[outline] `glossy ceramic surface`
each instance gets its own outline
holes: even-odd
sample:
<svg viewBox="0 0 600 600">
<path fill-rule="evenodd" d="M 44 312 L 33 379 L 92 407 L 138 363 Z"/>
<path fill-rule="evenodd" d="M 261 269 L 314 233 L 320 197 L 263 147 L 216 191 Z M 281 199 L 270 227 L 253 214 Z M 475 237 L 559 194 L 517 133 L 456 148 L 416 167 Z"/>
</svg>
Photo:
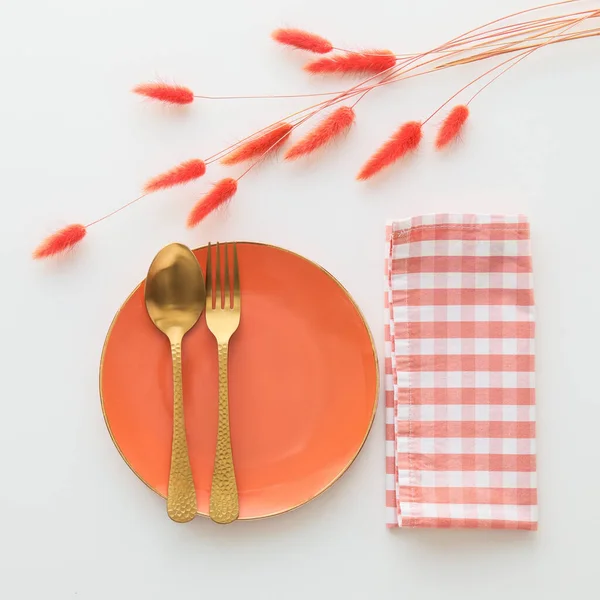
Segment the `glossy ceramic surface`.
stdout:
<svg viewBox="0 0 600 600">
<path fill-rule="evenodd" d="M 368 326 L 349 295 L 335 279 L 317 265 L 293 253 L 271 246 L 249 243 L 238 243 L 243 310 L 240 326 L 230 345 L 229 378 L 230 429 L 239 495 L 240 519 L 252 519 L 278 514 L 306 503 L 327 488 L 347 469 L 361 449 L 371 426 L 377 401 L 378 379 L 377 360 Z M 167 493 L 172 431 L 173 397 L 169 341 L 152 325 L 144 305 L 144 283 L 130 295 L 116 316 L 107 336 L 101 363 L 100 387 L 103 410 L 109 431 L 124 460 L 146 484 L 164 497 Z M 200 515 L 207 515 L 215 453 L 218 411 L 217 344 L 202 318 L 183 340 L 183 381 L 187 438 Z M 206 264 L 206 247 L 194 251 L 202 267 Z"/>
</svg>

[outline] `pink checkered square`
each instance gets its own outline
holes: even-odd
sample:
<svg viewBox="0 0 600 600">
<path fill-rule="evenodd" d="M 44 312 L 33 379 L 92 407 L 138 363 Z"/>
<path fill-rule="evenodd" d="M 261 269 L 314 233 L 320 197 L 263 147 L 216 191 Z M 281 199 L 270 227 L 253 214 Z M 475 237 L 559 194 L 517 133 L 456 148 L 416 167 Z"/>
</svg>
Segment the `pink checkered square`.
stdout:
<svg viewBox="0 0 600 600">
<path fill-rule="evenodd" d="M 390 527 L 462 527 L 536 530 L 537 526 L 537 501 L 535 435 L 534 340 L 534 306 L 528 220 L 523 216 L 439 214 L 419 216 L 390 224 L 386 230 L 385 282 L 386 520 Z"/>
</svg>

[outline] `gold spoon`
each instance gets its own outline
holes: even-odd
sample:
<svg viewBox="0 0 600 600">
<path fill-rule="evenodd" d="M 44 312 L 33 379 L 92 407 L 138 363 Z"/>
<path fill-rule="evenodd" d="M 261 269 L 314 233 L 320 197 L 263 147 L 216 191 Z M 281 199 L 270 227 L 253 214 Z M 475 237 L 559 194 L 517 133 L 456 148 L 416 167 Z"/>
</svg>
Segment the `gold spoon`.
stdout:
<svg viewBox="0 0 600 600">
<path fill-rule="evenodd" d="M 167 500 L 167 511 L 170 518 L 174 521 L 182 523 L 192 520 L 197 512 L 197 503 L 186 438 L 183 401 L 181 355 L 182 337 L 194 326 L 205 308 L 206 294 L 204 279 L 199 263 L 189 248 L 183 245 L 174 243 L 163 248 L 155 257 L 149 269 L 145 287 L 145 300 L 148 313 L 157 328 L 167 336 L 170 342 L 173 368 L 173 383 L 174 391 L 172 451 Z"/>
</svg>

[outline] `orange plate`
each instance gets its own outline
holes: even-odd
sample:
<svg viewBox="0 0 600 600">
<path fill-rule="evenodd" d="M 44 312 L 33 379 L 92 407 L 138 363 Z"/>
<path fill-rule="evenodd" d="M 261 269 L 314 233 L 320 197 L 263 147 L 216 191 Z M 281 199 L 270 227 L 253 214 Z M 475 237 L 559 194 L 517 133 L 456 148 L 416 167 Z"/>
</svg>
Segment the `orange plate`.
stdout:
<svg viewBox="0 0 600 600">
<path fill-rule="evenodd" d="M 252 519 L 278 514 L 302 505 L 329 487 L 343 474 L 360 451 L 371 426 L 376 406 L 378 385 L 377 359 L 369 329 L 349 294 L 329 273 L 301 256 L 276 247 L 252 243 L 238 243 L 242 304 L 241 324 L 230 343 L 229 390 L 232 446 L 240 500 L 240 519 Z M 150 487 L 164 498 L 167 492 L 172 431 L 172 373 L 168 339 L 152 325 L 144 305 L 144 286 L 140 283 L 118 312 L 107 335 L 101 363 L 100 387 L 103 410 L 110 434 L 127 464 Z M 207 515 L 216 442 L 217 420 L 217 345 L 202 316 L 197 325 L 185 336 L 183 344 L 183 382 L 187 436 L 200 514 Z M 206 247 L 194 251 L 202 267 L 206 262 Z"/>
</svg>

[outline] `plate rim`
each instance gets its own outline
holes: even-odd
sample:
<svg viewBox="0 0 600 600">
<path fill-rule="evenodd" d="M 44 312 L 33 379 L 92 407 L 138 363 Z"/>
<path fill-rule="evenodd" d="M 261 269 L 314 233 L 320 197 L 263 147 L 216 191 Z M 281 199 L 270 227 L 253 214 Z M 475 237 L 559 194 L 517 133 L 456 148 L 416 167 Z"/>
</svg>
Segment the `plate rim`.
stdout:
<svg viewBox="0 0 600 600">
<path fill-rule="evenodd" d="M 276 245 L 267 243 L 250 241 L 236 241 L 226 243 L 261 246 L 282 251 L 297 257 L 313 265 L 325 274 L 339 286 L 351 303 L 361 320 L 369 337 L 375 368 L 375 391 L 370 419 L 365 433 L 355 453 L 347 463 L 333 479 L 309 498 L 296 505 L 271 513 L 263 515 L 237 518 L 242 521 L 254 521 L 268 518 L 288 513 L 297 509 L 323 494 L 330 488 L 347 472 L 362 450 L 372 429 L 379 402 L 380 380 L 380 372 L 379 359 L 372 332 L 363 313 L 350 293 L 338 279 L 322 266 L 314 261 L 305 257 L 298 253 Z M 143 278 L 133 289 L 117 310 L 106 333 L 101 353 L 99 375 L 99 392 L 101 408 L 104 422 L 113 443 L 123 461 L 136 476 L 141 481 L 151 490 L 166 501 L 166 497 L 138 474 L 122 451 L 113 434 L 105 409 L 102 387 L 104 361 L 106 349 L 114 326 L 122 310 L 147 278 Z M 207 248 L 208 244 L 192 248 L 193 253 Z M 208 518 L 208 514 L 197 511 L 196 515 Z"/>
</svg>

